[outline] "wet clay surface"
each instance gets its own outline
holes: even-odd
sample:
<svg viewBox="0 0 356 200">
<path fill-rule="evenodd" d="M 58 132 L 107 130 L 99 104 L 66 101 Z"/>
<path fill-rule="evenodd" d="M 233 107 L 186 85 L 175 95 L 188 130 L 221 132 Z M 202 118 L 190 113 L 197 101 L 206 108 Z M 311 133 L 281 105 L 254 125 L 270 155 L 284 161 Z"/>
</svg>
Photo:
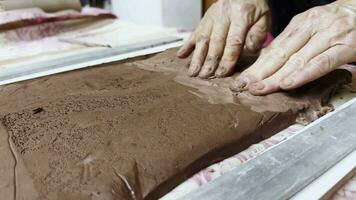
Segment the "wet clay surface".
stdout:
<svg viewBox="0 0 356 200">
<path fill-rule="evenodd" d="M 174 80 L 184 85 L 198 89 L 193 94 L 205 99 L 212 104 L 217 104 L 232 103 L 240 106 L 243 105 L 248 107 L 253 111 L 261 113 L 264 112 L 273 112 L 282 113 L 290 111 L 294 113 L 298 113 L 296 121 L 303 124 L 307 124 L 333 110 L 332 106 L 328 103 L 331 97 L 342 87 L 347 84 L 351 83 L 356 84 L 352 79 L 352 74 L 356 74 L 352 67 L 346 65 L 307 85 L 294 91 L 274 93 L 266 96 L 256 96 L 252 95 L 247 91 L 233 92 L 229 89 L 239 72 L 235 73 L 235 75 L 231 77 L 220 79 L 211 79 L 205 80 L 187 77 L 186 73 L 188 65 L 187 60 L 177 60 L 173 49 L 147 60 L 139 61 L 134 64 L 145 70 L 175 74 Z M 244 56 L 239 60 L 237 69 L 242 70 L 254 63 L 257 58 L 256 56 Z"/>
<path fill-rule="evenodd" d="M 0 132 L 2 138 L 10 137 L 18 156 L 16 164 L 12 163 L 13 169 L 1 164 L 0 168 L 15 171 L 13 179 L 9 179 L 7 190 L 12 190 L 15 197 L 23 189 L 37 199 L 156 199 L 199 170 L 213 163 L 236 153 L 294 123 L 298 112 L 309 108 L 310 99 L 304 98 L 301 106 L 288 97 L 290 107 L 279 111 L 270 111 L 266 109 L 260 112 L 240 103 L 232 96 L 228 87 L 229 79 L 206 81 L 188 78 L 181 73 L 185 70 L 186 61 L 176 60 L 172 50 L 149 59 L 137 62 L 123 63 L 114 63 L 0 87 L 0 115 L 5 130 Z M 5 157 L 11 160 L 9 149 Z M 18 181 L 26 177 L 32 180 Z M 330 91 L 323 88 L 323 93 Z"/>
</svg>

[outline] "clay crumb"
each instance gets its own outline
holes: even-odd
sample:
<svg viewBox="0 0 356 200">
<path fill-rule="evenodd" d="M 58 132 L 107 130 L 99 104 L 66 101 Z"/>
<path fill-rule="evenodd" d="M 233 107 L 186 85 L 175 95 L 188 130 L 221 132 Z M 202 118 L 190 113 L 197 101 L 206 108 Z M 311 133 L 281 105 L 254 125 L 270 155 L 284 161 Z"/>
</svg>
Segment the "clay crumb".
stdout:
<svg viewBox="0 0 356 200">
<path fill-rule="evenodd" d="M 38 114 L 45 111 L 44 110 L 43 108 L 38 108 L 33 110 L 33 114 Z"/>
</svg>

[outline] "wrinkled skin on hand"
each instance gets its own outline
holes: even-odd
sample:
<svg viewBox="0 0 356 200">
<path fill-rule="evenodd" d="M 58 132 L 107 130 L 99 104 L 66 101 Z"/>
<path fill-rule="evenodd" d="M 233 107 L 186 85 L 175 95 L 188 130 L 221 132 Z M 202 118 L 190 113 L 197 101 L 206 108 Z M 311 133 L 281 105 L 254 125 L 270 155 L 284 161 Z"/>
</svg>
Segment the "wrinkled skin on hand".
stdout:
<svg viewBox="0 0 356 200">
<path fill-rule="evenodd" d="M 356 61 L 356 0 L 340 0 L 325 6 L 316 7 L 294 17 L 286 28 L 271 44 L 268 48 L 262 50 L 260 56 L 256 62 L 239 76 L 232 87 L 232 90 L 239 91 L 248 89 L 253 95 L 263 95 L 275 92 L 281 89 L 286 90 L 294 89 L 314 80 L 345 64 Z"/>
<path fill-rule="evenodd" d="M 242 51 L 246 52 L 255 53 L 260 50 L 266 37 L 270 21 L 269 10 L 266 0 L 220 0 L 212 5 L 205 15 L 197 29 L 178 52 L 178 57 L 183 58 L 187 57 L 194 51 L 188 73 L 191 76 L 199 76 L 200 78 L 221 77 L 227 76 L 234 72 L 234 68 L 239 57 Z"/>
</svg>

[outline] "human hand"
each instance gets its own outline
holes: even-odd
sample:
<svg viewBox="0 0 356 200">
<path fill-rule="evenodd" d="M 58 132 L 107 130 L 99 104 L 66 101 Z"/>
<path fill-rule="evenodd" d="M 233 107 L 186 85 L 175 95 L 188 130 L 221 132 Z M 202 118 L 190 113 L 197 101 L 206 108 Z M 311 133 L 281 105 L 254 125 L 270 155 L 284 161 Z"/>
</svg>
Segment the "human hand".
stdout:
<svg viewBox="0 0 356 200">
<path fill-rule="evenodd" d="M 198 27 L 188 40 L 178 52 L 177 55 L 181 58 L 186 58 L 194 51 L 188 73 L 191 76 L 198 76 L 202 78 L 217 77 L 224 77 L 233 73 L 236 63 L 242 51 L 257 53 L 261 48 L 266 37 L 269 25 L 269 9 L 266 0 L 220 0 L 212 5 L 205 15 Z"/>
<path fill-rule="evenodd" d="M 281 89 L 286 90 L 294 89 L 319 78 L 342 65 L 356 61 L 356 0 L 340 0 L 325 6 L 316 7 L 294 17 L 284 31 L 272 42 L 270 46 L 262 50 L 260 56 L 256 62 L 239 76 L 232 87 L 232 90 L 240 91 L 247 89 L 253 94 L 258 95 L 263 95 L 275 92 Z"/>
</svg>

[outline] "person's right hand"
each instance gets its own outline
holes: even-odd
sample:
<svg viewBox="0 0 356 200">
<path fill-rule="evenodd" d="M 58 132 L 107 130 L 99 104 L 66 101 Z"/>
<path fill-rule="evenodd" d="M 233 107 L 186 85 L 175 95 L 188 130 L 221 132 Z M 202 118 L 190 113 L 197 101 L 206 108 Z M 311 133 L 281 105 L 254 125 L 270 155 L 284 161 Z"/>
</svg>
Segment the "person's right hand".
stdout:
<svg viewBox="0 0 356 200">
<path fill-rule="evenodd" d="M 339 0 L 329 4 L 313 8 L 297 15 L 293 18 L 283 32 L 279 34 L 267 48 L 263 49 L 259 57 L 255 63 L 239 75 L 231 89 L 235 91 L 242 91 L 247 89 L 254 95 L 267 95 L 282 90 L 293 90 L 313 81 L 346 64 L 351 63 L 356 61 L 356 0 Z"/>
<path fill-rule="evenodd" d="M 212 6 L 207 12 L 196 30 L 177 53 L 178 57 L 182 58 L 186 58 L 194 51 L 188 73 L 191 76 L 198 76 L 202 78 L 219 77 L 224 77 L 229 75 L 233 72 L 238 59 L 242 51 L 253 53 L 257 53 L 261 48 L 266 37 L 270 22 L 269 9 L 266 0 L 220 0 Z"/>
</svg>

